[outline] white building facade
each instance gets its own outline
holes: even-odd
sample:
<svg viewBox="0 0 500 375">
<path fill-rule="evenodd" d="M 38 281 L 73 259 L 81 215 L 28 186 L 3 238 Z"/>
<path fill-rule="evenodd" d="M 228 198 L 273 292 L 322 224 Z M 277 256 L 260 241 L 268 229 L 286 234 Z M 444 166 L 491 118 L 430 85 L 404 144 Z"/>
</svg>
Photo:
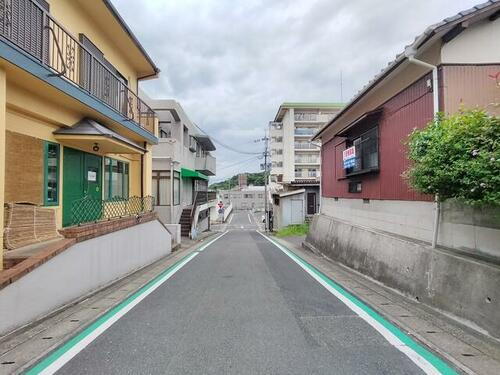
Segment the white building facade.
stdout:
<svg viewBox="0 0 500 375">
<path fill-rule="evenodd" d="M 156 100 L 145 98 L 147 102 L 157 112 L 159 119 L 159 143 L 153 147 L 152 195 L 155 199 L 155 209 L 158 213 L 160 219 L 165 223 L 181 224 L 182 236 L 192 236 L 197 232 L 206 231 L 209 227 L 210 210 L 215 210 L 217 199 L 215 192 L 208 192 L 208 178 L 216 174 L 216 158 L 210 154 L 216 149 L 209 136 L 203 133 L 189 118 L 180 104 L 174 100 Z"/>
<path fill-rule="evenodd" d="M 299 189 L 305 189 L 304 197 L 305 201 L 305 215 L 313 215 L 319 211 L 319 192 L 321 163 L 320 152 L 321 148 L 318 142 L 312 143 L 311 138 L 329 121 L 341 110 L 342 105 L 337 103 L 283 103 L 279 108 L 274 120 L 270 122 L 269 129 L 271 161 L 270 184 L 272 194 Z M 277 222 L 286 222 L 281 219 Z"/>
</svg>

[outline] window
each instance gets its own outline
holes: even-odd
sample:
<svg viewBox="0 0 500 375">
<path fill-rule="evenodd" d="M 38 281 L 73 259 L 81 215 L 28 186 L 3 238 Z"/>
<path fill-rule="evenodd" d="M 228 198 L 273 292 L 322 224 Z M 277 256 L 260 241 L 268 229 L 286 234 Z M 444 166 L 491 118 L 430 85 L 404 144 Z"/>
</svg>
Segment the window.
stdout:
<svg viewBox="0 0 500 375">
<path fill-rule="evenodd" d="M 152 193 L 154 200 L 154 204 L 158 206 L 163 206 L 170 205 L 171 195 L 171 190 L 170 171 L 153 171 L 152 176 Z M 174 179 L 173 184 L 174 192 L 174 205 L 180 205 L 180 173 L 175 171 L 174 172 Z"/>
<path fill-rule="evenodd" d="M 283 137 L 281 136 L 277 136 L 279 137 L 272 137 L 272 142 L 275 143 L 281 143 L 283 141 Z"/>
<path fill-rule="evenodd" d="M 109 158 L 105 158 L 104 177 L 104 199 L 110 199 L 119 198 L 128 199 L 129 195 L 129 163 Z"/>
<path fill-rule="evenodd" d="M 374 127 L 360 136 L 347 142 L 347 147 L 355 146 L 355 162 L 354 166 L 346 169 L 346 176 L 351 175 L 378 170 L 379 165 L 378 156 L 378 127 Z"/>
<path fill-rule="evenodd" d="M 160 134 L 160 138 L 171 138 L 171 130 L 172 125 L 170 121 L 161 121 L 159 122 Z"/>
<path fill-rule="evenodd" d="M 190 141 L 189 136 L 189 132 L 187 127 L 185 125 L 183 128 L 183 144 L 185 148 L 189 147 L 189 143 Z"/>
<path fill-rule="evenodd" d="M 295 169 L 295 177 L 301 177 L 303 176 L 302 169 Z"/>
<path fill-rule="evenodd" d="M 253 199 L 254 195 L 253 197 L 253 194 L 244 194 L 244 198 L 249 199 Z"/>
<path fill-rule="evenodd" d="M 258 198 L 261 199 L 265 196 L 262 194 L 258 194 Z"/>
<path fill-rule="evenodd" d="M 316 177 L 317 175 L 317 170 L 315 169 L 309 169 L 308 172 L 308 177 Z"/>
<path fill-rule="evenodd" d="M 44 147 L 44 205 L 48 206 L 53 205 L 58 205 L 59 187 L 59 178 L 60 148 L 59 144 L 49 142 L 45 142 Z"/>
<path fill-rule="evenodd" d="M 282 155 L 283 153 L 283 149 L 275 149 L 274 152 L 275 155 Z"/>
<path fill-rule="evenodd" d="M 358 181 L 350 181 L 348 185 L 348 192 L 351 193 L 361 193 L 362 189 L 362 182 Z"/>
</svg>

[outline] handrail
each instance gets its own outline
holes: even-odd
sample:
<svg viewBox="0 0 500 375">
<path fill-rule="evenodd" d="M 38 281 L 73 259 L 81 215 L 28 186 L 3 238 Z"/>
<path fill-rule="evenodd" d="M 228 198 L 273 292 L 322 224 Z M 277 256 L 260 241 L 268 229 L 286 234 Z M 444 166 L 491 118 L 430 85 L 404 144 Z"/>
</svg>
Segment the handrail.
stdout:
<svg viewBox="0 0 500 375">
<path fill-rule="evenodd" d="M 64 70 L 62 72 L 56 73 L 52 73 L 51 76 L 62 76 L 66 75 L 67 70 L 67 66 L 65 60 L 64 62 L 64 57 L 58 41 L 57 36 L 53 28 L 47 25 L 43 28 L 45 28 L 51 31 L 54 39 L 55 45 L 56 45 L 59 56 L 63 65 Z"/>
<path fill-rule="evenodd" d="M 49 13 L 34 0 L 14 0 L 20 3 L 20 6 L 10 10 L 14 17 L 19 17 L 33 22 L 18 23 L 1 20 L 0 37 L 4 38 L 26 53 L 32 56 L 43 65 L 55 72 L 50 74 L 67 80 L 79 87 L 139 127 L 153 134 L 155 113 L 144 101 L 123 82 L 121 78 L 104 63 L 101 57 L 95 54 L 62 25 L 55 20 Z"/>
</svg>

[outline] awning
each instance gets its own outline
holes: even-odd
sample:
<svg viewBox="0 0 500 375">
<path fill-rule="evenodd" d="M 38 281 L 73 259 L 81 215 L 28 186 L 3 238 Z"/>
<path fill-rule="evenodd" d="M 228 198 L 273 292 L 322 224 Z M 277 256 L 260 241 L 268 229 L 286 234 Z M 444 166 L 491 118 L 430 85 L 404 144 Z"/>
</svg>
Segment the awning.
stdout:
<svg viewBox="0 0 500 375">
<path fill-rule="evenodd" d="M 371 121 L 377 121 L 381 115 L 383 110 L 382 108 L 379 108 L 374 110 L 367 112 L 349 124 L 337 133 L 337 136 L 345 137 L 350 129 L 360 124 Z"/>
<path fill-rule="evenodd" d="M 208 180 L 208 177 L 201 173 L 196 171 L 185 168 L 181 168 L 181 177 L 183 178 L 200 179 L 204 180 Z"/>
<path fill-rule="evenodd" d="M 88 118 L 84 118 L 73 126 L 59 129 L 53 132 L 55 138 L 64 144 L 75 148 L 90 152 L 97 152 L 101 154 L 113 153 L 128 154 L 144 154 L 146 150 L 131 140 L 117 133 L 93 120 Z"/>
<path fill-rule="evenodd" d="M 197 141 L 202 147 L 205 151 L 214 151 L 217 149 L 216 148 L 209 136 L 201 134 L 199 135 L 194 135 L 194 137 Z"/>
</svg>

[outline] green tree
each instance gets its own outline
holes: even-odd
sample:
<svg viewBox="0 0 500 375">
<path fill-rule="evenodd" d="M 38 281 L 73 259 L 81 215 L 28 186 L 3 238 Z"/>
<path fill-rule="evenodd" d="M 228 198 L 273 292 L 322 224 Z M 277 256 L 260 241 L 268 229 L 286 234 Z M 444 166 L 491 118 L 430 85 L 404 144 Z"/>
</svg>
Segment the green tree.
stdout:
<svg viewBox="0 0 500 375">
<path fill-rule="evenodd" d="M 454 198 L 472 205 L 500 205 L 500 117 L 492 116 L 481 110 L 469 110 L 447 117 L 440 115 L 423 129 L 415 129 L 408 137 L 408 157 L 411 162 L 411 166 L 404 174 L 411 186 L 422 193 L 437 195 L 440 201 Z"/>
</svg>

